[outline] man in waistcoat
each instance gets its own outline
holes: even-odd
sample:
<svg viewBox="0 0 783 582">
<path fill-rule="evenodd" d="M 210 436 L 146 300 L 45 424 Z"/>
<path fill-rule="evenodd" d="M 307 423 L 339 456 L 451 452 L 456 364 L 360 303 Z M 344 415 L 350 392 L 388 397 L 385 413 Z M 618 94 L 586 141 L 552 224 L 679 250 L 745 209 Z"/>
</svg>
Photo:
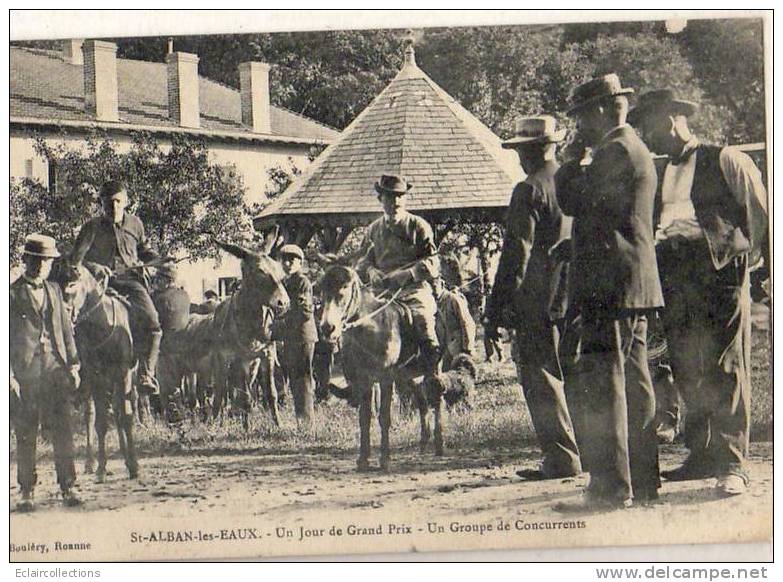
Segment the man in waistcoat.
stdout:
<svg viewBox="0 0 783 582">
<path fill-rule="evenodd" d="M 688 118 L 699 109 L 696 103 L 678 98 L 670 89 L 646 92 L 629 116 L 653 152 L 670 156 L 656 205 L 656 232 L 657 254 L 666 305 L 663 315 L 674 379 L 686 405 L 685 439 L 690 453 L 682 467 L 662 473 L 669 481 L 717 477 L 717 489 L 728 496 L 745 492 L 749 479 L 744 464 L 749 442 L 750 408 L 750 295 L 749 272 L 763 258 L 768 263 L 766 193 L 760 173 L 750 158 L 736 148 L 702 144 L 689 130 Z"/>
<path fill-rule="evenodd" d="M 81 500 L 71 491 L 76 479 L 72 430 L 73 401 L 79 384 L 79 362 L 70 315 L 64 303 L 60 288 L 47 280 L 55 258 L 60 256 L 53 238 L 35 233 L 26 239 L 23 256 L 25 271 L 10 287 L 9 321 L 10 325 L 9 352 L 11 398 L 15 405 L 14 423 L 17 440 L 17 478 L 21 492 L 21 500 L 17 507 L 20 512 L 34 511 L 33 494 L 37 482 L 36 465 L 36 445 L 40 425 L 44 423 L 51 428 L 56 475 L 65 506 L 81 505 Z"/>
</svg>

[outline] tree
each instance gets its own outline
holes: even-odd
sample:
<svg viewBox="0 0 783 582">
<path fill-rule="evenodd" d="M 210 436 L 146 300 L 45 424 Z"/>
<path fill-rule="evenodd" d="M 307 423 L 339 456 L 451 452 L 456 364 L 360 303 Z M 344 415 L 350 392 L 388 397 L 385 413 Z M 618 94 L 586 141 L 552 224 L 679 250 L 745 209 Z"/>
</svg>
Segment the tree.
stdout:
<svg viewBox="0 0 783 582">
<path fill-rule="evenodd" d="M 230 240 L 241 239 L 251 229 L 249 208 L 245 206 L 243 182 L 235 169 L 211 163 L 205 141 L 175 134 L 170 144 L 162 145 L 149 133 L 135 133 L 129 148 L 123 149 L 115 142 L 98 134 L 90 136 L 82 149 L 74 149 L 59 142 L 49 142 L 41 138 L 36 139 L 36 152 L 55 168 L 57 186 L 49 189 L 38 181 L 27 179 L 11 181 L 11 226 L 12 262 L 20 257 L 14 253 L 26 235 L 35 231 L 55 236 L 63 249 L 70 246 L 82 224 L 99 211 L 97 193 L 104 182 L 111 179 L 119 179 L 125 182 L 128 188 L 132 211 L 139 215 L 152 245 L 163 254 L 186 253 L 193 258 L 217 257 L 219 252 L 214 243 L 214 237 Z"/>
</svg>

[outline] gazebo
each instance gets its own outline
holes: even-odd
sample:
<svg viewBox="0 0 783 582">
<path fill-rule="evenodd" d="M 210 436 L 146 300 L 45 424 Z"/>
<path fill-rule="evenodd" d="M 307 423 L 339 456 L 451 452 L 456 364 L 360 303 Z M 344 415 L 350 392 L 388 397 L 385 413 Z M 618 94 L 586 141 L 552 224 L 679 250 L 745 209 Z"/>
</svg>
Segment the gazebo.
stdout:
<svg viewBox="0 0 783 582">
<path fill-rule="evenodd" d="M 456 218 L 478 222 L 501 221 L 507 208 L 513 186 L 522 176 L 516 153 L 502 148 L 500 138 L 436 84 L 416 64 L 413 46 L 408 46 L 405 51 L 404 64 L 394 79 L 288 189 L 255 219 L 255 225 L 260 231 L 277 225 L 287 240 L 304 245 L 317 233 L 329 250 L 337 250 L 353 228 L 370 223 L 381 211 L 372 186 L 381 173 L 402 174 L 414 184 L 407 203 L 409 210 L 426 218 L 436 229 L 436 236 L 443 236 Z"/>
</svg>

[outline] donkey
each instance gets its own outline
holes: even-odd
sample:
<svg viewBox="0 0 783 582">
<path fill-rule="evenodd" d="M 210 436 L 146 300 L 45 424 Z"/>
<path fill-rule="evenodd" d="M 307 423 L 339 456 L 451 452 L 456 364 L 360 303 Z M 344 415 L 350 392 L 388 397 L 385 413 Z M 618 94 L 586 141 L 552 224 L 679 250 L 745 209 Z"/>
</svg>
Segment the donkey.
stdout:
<svg viewBox="0 0 783 582">
<path fill-rule="evenodd" d="M 199 371 L 199 362 L 208 361 L 220 368 L 217 379 L 213 404 L 213 414 L 219 413 L 219 404 L 225 400 L 230 377 L 239 383 L 239 391 L 235 401 L 245 429 L 249 429 L 249 414 L 252 401 L 251 394 L 255 361 L 272 341 L 272 320 L 288 310 L 290 301 L 282 282 L 284 275 L 279 264 L 264 252 L 255 252 L 235 244 L 217 242 L 222 249 L 241 259 L 242 284 L 234 294 L 219 305 L 215 312 L 207 315 L 191 314 L 186 328 L 178 333 L 175 343 L 177 348 L 164 355 L 169 369 L 164 381 L 178 383 L 183 376 Z M 280 424 L 276 393 L 270 391 L 266 396 L 273 422 Z M 230 376 L 223 373 L 229 366 L 232 372 Z"/>
<path fill-rule="evenodd" d="M 97 280 L 82 263 L 65 261 L 58 266 L 57 273 L 54 277 L 62 286 L 64 299 L 71 310 L 77 345 L 82 365 L 81 374 L 81 389 L 85 397 L 85 419 L 87 427 L 87 456 L 85 472 L 92 472 L 95 456 L 93 451 L 92 432 L 93 425 L 98 441 L 96 481 L 104 483 L 106 475 L 106 434 L 108 430 L 108 410 L 111 402 L 118 434 L 119 444 L 130 479 L 136 479 L 139 474 L 133 431 L 133 371 L 136 361 L 134 354 L 129 313 L 126 303 L 117 296 L 107 294 L 108 279 Z"/>
<path fill-rule="evenodd" d="M 344 373 L 359 407 L 360 447 L 357 467 L 359 471 L 369 471 L 370 441 L 370 428 L 374 382 L 380 382 L 379 422 L 381 430 L 380 469 L 388 472 L 390 464 L 389 432 L 391 423 L 391 403 L 394 384 L 408 385 L 411 378 L 422 375 L 423 371 L 417 369 L 417 345 L 413 338 L 405 308 L 394 300 L 393 295 L 384 299 L 375 297 L 371 290 L 363 286 L 355 269 L 342 265 L 332 265 L 326 271 L 320 282 L 323 306 L 320 325 L 323 340 L 331 342 L 343 341 L 341 350 Z M 442 413 L 443 393 L 438 384 L 424 382 L 414 393 L 415 403 L 420 412 L 421 428 L 421 450 L 425 450 L 431 436 L 428 420 L 429 407 L 434 411 L 434 443 L 436 455 L 443 455 Z"/>
</svg>

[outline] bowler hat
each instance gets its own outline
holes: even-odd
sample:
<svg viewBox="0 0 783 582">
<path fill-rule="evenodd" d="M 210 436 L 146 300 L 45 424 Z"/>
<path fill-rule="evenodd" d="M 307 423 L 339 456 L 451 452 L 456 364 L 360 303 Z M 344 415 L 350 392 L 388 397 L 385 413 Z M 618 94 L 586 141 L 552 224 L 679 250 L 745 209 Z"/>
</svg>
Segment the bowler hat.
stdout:
<svg viewBox="0 0 783 582">
<path fill-rule="evenodd" d="M 541 143 L 554 143 L 562 141 L 566 134 L 565 130 L 556 130 L 556 119 L 548 115 L 543 115 L 539 116 L 532 116 L 517 118 L 515 125 L 515 137 L 503 142 L 502 147 L 508 149 L 516 148 L 530 144 Z"/>
<path fill-rule="evenodd" d="M 57 251 L 56 242 L 54 238 L 44 235 L 35 233 L 30 235 L 26 238 L 23 253 L 25 254 L 47 258 L 56 258 L 60 257 L 60 253 Z"/>
<path fill-rule="evenodd" d="M 681 114 L 687 116 L 694 114 L 699 109 L 699 104 L 695 102 L 681 99 L 677 97 L 672 89 L 664 88 L 649 91 L 639 96 L 638 105 L 630 110 L 627 117 L 629 123 L 635 124 L 640 121 L 644 115 L 657 111 L 673 114 Z"/>
<path fill-rule="evenodd" d="M 573 89 L 569 98 L 570 105 L 566 113 L 571 116 L 583 107 L 603 98 L 634 93 L 633 89 L 623 87 L 617 74 L 611 73 L 593 79 L 589 81 L 579 85 Z"/>
<path fill-rule="evenodd" d="M 298 245 L 292 244 L 285 244 L 280 250 L 280 256 L 293 256 L 299 258 L 300 260 L 304 260 L 304 253 L 302 249 Z"/>
<path fill-rule="evenodd" d="M 382 174 L 374 186 L 376 191 L 381 194 L 405 195 L 414 185 L 402 177 L 397 175 L 392 175 Z"/>
</svg>

